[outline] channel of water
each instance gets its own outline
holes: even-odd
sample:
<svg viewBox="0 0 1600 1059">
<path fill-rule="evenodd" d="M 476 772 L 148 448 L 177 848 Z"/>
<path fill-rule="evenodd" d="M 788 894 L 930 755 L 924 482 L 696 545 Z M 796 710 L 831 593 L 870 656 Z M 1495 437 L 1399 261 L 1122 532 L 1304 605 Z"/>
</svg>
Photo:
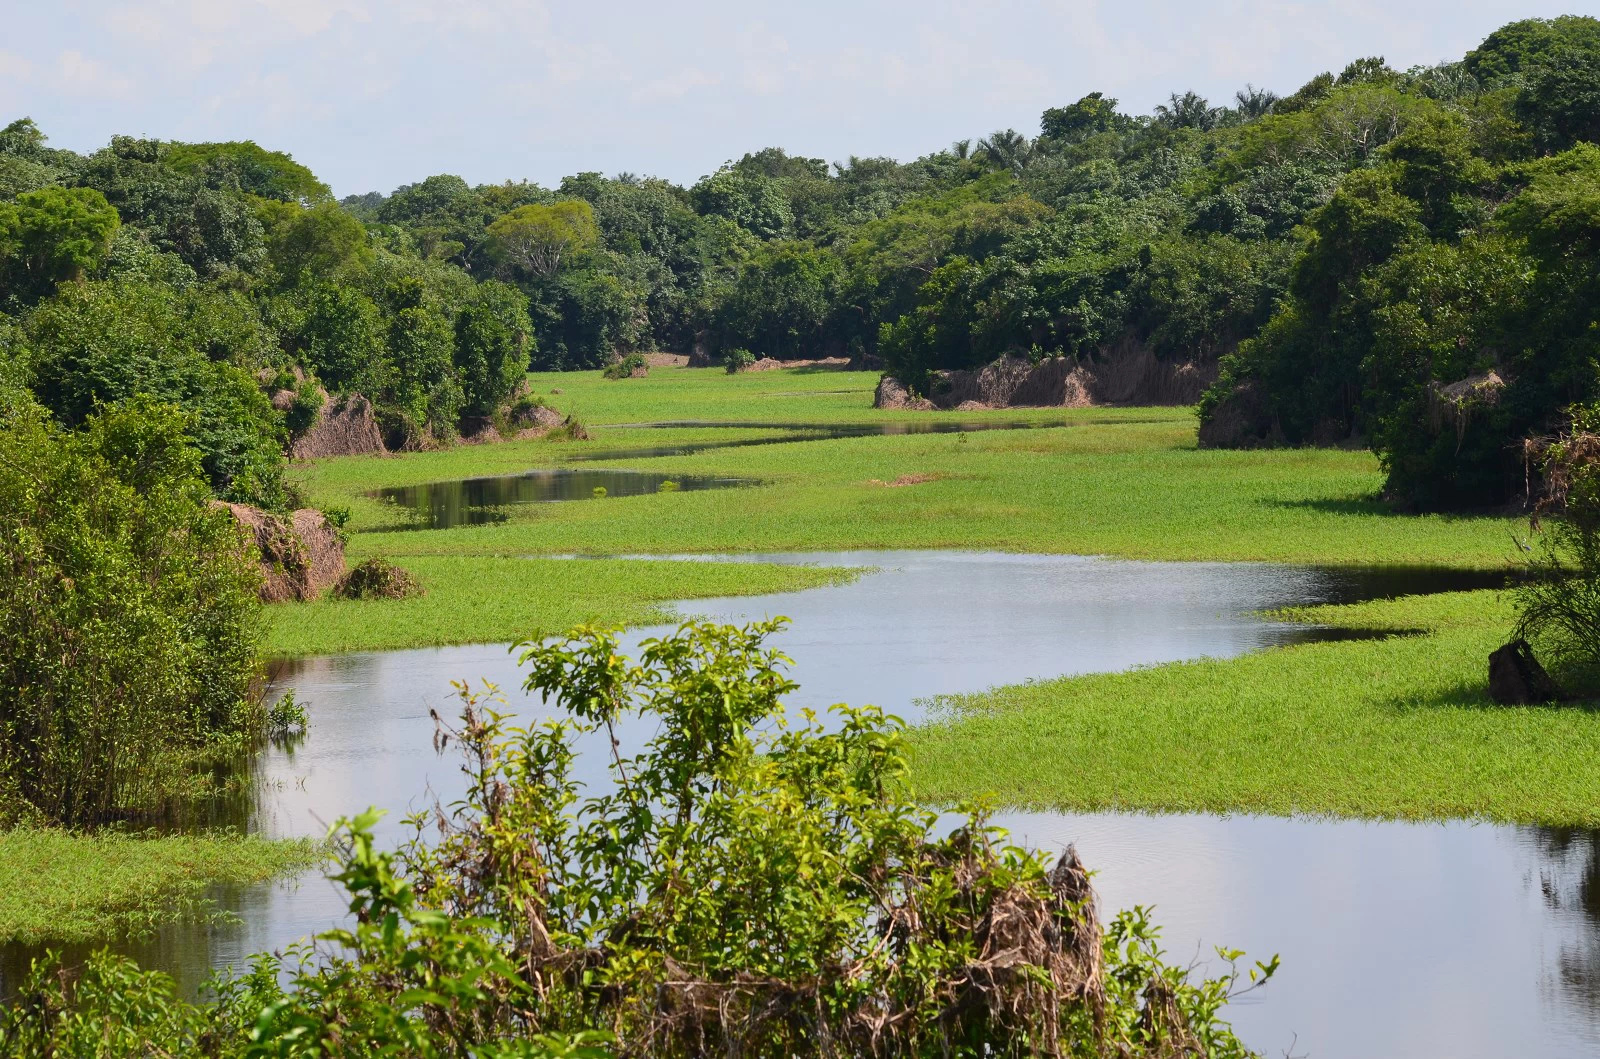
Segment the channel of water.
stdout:
<svg viewBox="0 0 1600 1059">
<path fill-rule="evenodd" d="M 1000 820 L 1019 840 L 1056 851 L 1074 842 L 1096 875 L 1104 910 L 1152 904 L 1173 958 L 1215 970 L 1214 944 L 1284 957 L 1279 978 L 1229 1009 L 1245 1040 L 1266 1055 L 1359 1056 L 1409 1054 L 1566 1056 L 1596 1054 L 1600 1038 L 1600 837 L 1596 833 L 1469 823 L 1411 824 L 1193 815 L 1007 813 Z M 1060 556 L 932 552 L 852 552 L 695 559 L 821 563 L 873 568 L 853 583 L 781 595 L 691 601 L 681 611 L 732 622 L 784 614 L 795 621 L 778 639 L 803 687 L 792 706 L 875 702 L 915 723 L 930 697 L 1017 681 L 1207 656 L 1227 657 L 1329 634 L 1263 618 L 1264 608 L 1490 586 L 1495 576 L 1435 570 L 1335 570 L 1250 564 L 1134 562 Z M 331 820 L 374 804 L 391 809 L 382 834 L 396 839 L 402 817 L 459 791 L 457 764 L 432 752 L 430 709 L 451 709 L 451 679 L 493 680 L 523 715 L 544 709 L 517 694 L 521 674 L 503 645 L 355 654 L 303 660 L 277 667 L 274 686 L 293 689 L 312 715 L 309 739 L 295 751 L 268 750 L 261 763 L 263 791 L 249 827 L 271 835 L 320 835 Z M 314 878 L 216 893 L 241 919 L 234 925 L 171 928 L 130 951 L 149 966 L 166 967 L 192 986 L 213 966 L 242 965 L 250 952 L 280 948 L 341 920 L 345 903 L 331 883 Z M 627 645 L 664 631 L 664 627 L 630 632 Z M 2 966 L 12 976 L 25 954 L 12 951 Z"/>
<path fill-rule="evenodd" d="M 504 522 L 510 517 L 511 509 L 524 504 L 619 498 L 669 489 L 688 491 L 756 486 L 762 482 L 749 478 L 665 474 L 660 472 L 610 468 L 540 469 L 521 473 L 380 489 L 367 494 L 406 512 L 410 529 L 440 529 Z M 612 449 L 569 456 L 577 462 L 660 458 L 720 449 L 874 436 L 961 433 L 1085 425 L 1095 420 L 1081 420 L 1071 424 L 931 419 L 926 420 L 836 424 L 810 423 L 672 421 L 610 424 L 605 428 L 622 430 L 709 429 L 769 430 L 775 433 L 761 437 Z"/>
</svg>

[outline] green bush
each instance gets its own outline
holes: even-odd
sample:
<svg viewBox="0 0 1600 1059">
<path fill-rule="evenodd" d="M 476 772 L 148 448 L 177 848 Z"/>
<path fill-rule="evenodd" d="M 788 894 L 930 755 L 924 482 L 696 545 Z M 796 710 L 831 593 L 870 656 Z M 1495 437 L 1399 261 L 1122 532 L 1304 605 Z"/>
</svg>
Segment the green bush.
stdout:
<svg viewBox="0 0 1600 1059">
<path fill-rule="evenodd" d="M 1052 870 L 1041 855 L 1013 847 L 976 812 L 938 836 L 939 814 L 908 799 L 898 726 L 875 708 L 834 707 L 829 718 L 786 717 L 784 657 L 763 645 L 780 621 L 740 628 L 694 623 L 643 645 L 637 663 L 620 655 L 615 630 L 584 627 L 555 642 L 525 645 L 526 686 L 566 714 L 519 728 L 467 688 L 461 729 L 442 733 L 467 759 L 468 793 L 395 854 L 375 848 L 375 810 L 339 825 L 341 883 L 351 895 L 351 926 L 325 934 L 281 990 L 275 961 L 261 957 L 251 975 L 217 983 L 213 1003 L 184 1005 L 165 978 L 102 955 L 76 980 L 41 965 L 0 1017 L 0 1055 L 70 1054 L 92 1025 L 100 1039 L 139 1041 L 149 1054 L 192 1054 L 206 1040 L 211 1055 L 304 1056 L 360 1053 L 418 1056 L 786 1055 L 1240 1057 L 1248 1054 L 1218 1013 L 1244 985 L 1234 952 L 1219 953 L 1228 971 L 1201 982 L 1163 961 L 1144 911 L 1124 912 L 1102 931 L 1085 871 L 1070 850 Z M 585 792 L 572 775 L 579 737 L 608 754 L 608 781 Z M 630 757 L 612 738 L 617 725 L 635 714 L 654 737 Z M 1276 960 L 1249 971 L 1251 982 L 1273 974 Z"/>
<path fill-rule="evenodd" d="M 184 441 L 185 418 L 173 409 L 143 400 L 91 415 L 80 432 L 56 431 L 38 411 L 19 411 L 0 429 L 0 816 L 78 825 L 154 813 L 211 791 L 205 763 L 237 755 L 260 726 L 260 710 L 252 691 L 257 675 L 257 572 L 242 556 L 240 535 L 227 512 L 212 507 L 198 452 Z"/>
<path fill-rule="evenodd" d="M 632 378 L 635 372 L 648 373 L 648 364 L 643 355 L 638 353 L 630 353 L 607 366 L 602 373 L 605 378 L 615 380 Z"/>
<path fill-rule="evenodd" d="M 1518 624 L 1514 635 L 1540 646 L 1565 667 L 1600 670 L 1600 406 L 1577 410 L 1569 431 L 1552 440 L 1531 446 L 1546 490 L 1537 512 L 1556 516 L 1546 521 L 1540 546 L 1528 561 L 1528 576 L 1516 589 Z M 1533 525 L 1541 529 L 1537 513 Z"/>
<path fill-rule="evenodd" d="M 757 359 L 754 354 L 747 349 L 737 348 L 728 352 L 725 357 L 725 369 L 728 374 L 735 374 L 747 370 Z"/>
</svg>

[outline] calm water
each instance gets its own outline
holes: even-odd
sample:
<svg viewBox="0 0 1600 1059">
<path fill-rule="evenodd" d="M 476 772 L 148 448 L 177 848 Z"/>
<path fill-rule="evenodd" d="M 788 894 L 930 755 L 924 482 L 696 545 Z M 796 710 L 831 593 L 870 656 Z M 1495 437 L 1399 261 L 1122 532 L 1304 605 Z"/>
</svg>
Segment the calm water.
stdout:
<svg viewBox="0 0 1600 1059">
<path fill-rule="evenodd" d="M 509 507 L 524 504 L 634 496 L 667 491 L 693 491 L 758 485 L 758 480 L 750 479 L 606 469 L 552 470 L 544 469 L 519 474 L 453 481 L 378 490 L 369 494 L 410 512 L 413 529 L 441 529 L 506 521 Z"/>
<path fill-rule="evenodd" d="M 1054 850 L 1074 841 L 1097 875 L 1104 909 L 1153 904 L 1173 959 L 1215 964 L 1211 946 L 1225 944 L 1284 961 L 1278 980 L 1230 1009 L 1232 1018 L 1251 1045 L 1270 1056 L 1600 1055 L 1600 839 L 1592 833 L 1469 824 L 1421 825 L 1210 816 L 1028 813 L 1002 817 L 1018 838 Z M 802 690 L 793 705 L 875 702 L 914 720 L 928 697 L 1026 679 L 1241 652 L 1289 643 L 1318 633 L 1253 616 L 1261 608 L 1483 586 L 1491 576 L 1428 571 L 1344 572 L 1237 564 L 1171 564 L 992 554 L 863 552 L 742 558 L 876 567 L 853 584 L 778 596 L 693 601 L 684 612 L 738 622 L 782 613 L 796 620 L 778 643 L 794 659 Z M 294 689 L 313 717 L 310 739 L 294 754 L 273 750 L 263 762 L 266 791 L 253 827 L 277 835 L 320 834 L 332 818 L 376 803 L 394 810 L 383 830 L 393 838 L 401 816 L 460 790 L 456 764 L 431 753 L 429 708 L 450 709 L 449 680 L 487 678 L 514 692 L 521 677 L 504 647 L 479 646 L 329 657 L 283 666 L 277 683 Z M 345 904 L 330 883 L 314 878 L 218 895 L 245 920 L 235 927 L 171 929 L 136 954 L 195 983 L 204 971 L 324 928 L 341 918 Z M 510 694 L 524 713 L 542 708 Z M 628 643 L 661 630 L 637 630 Z"/>
<path fill-rule="evenodd" d="M 369 495 L 408 511 L 411 529 L 441 529 L 506 521 L 509 507 L 523 504 L 635 496 L 673 488 L 688 491 L 760 485 L 755 479 L 666 474 L 631 470 L 541 469 L 518 474 L 451 481 L 377 490 Z M 643 430 L 696 428 L 765 429 L 777 432 L 763 437 L 610 450 L 573 456 L 576 461 L 660 458 L 716 449 L 870 436 L 1028 429 L 1035 424 L 933 419 L 924 421 L 868 424 L 796 424 L 761 422 L 731 422 L 671 421 L 614 425 L 611 429 Z"/>
</svg>

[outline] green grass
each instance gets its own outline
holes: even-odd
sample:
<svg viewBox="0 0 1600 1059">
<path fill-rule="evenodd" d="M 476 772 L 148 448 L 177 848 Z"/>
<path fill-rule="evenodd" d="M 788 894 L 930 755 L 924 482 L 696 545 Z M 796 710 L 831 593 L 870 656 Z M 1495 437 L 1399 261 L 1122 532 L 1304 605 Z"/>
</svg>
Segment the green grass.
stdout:
<svg viewBox="0 0 1600 1059">
<path fill-rule="evenodd" d="M 597 427 L 595 442 L 521 442 L 384 459 L 358 458 L 327 461 L 297 471 L 303 488 L 321 504 L 352 507 L 353 556 L 600 554 L 873 548 L 977 548 L 1167 559 L 1219 559 L 1344 564 L 1499 566 L 1512 554 L 1512 519 L 1394 515 L 1374 499 L 1383 475 L 1370 453 L 1322 450 L 1197 451 L 1193 413 L 1182 409 L 1026 410 L 1046 429 L 942 435 L 908 435 L 802 442 L 617 461 L 612 466 L 757 478 L 767 483 L 757 489 L 667 494 L 515 507 L 508 522 L 465 530 L 396 532 L 396 512 L 362 494 L 377 488 L 562 465 L 576 454 L 704 438 L 708 430 L 644 431 Z M 629 419 L 671 418 L 682 396 L 663 383 L 654 404 L 637 394 L 625 407 L 617 399 L 608 410 Z M 873 484 L 911 473 L 937 476 L 926 484 L 894 489 Z M 862 405 L 860 395 L 848 419 L 869 423 L 884 415 Z M 771 371 L 758 380 L 770 385 L 789 374 Z M 1008 420 L 1012 413 L 962 413 Z M 716 382 L 740 384 L 745 376 L 721 377 Z M 654 377 L 609 385 L 652 384 Z"/>
<path fill-rule="evenodd" d="M 654 369 L 647 379 L 609 382 L 596 372 L 533 376 L 534 389 L 590 425 L 591 442 L 521 442 L 388 458 L 331 460 L 297 470 L 303 488 L 321 503 L 351 506 L 351 557 L 385 555 L 418 572 L 435 590 L 428 599 L 395 604 L 320 604 L 277 611 L 273 645 L 283 653 L 514 637 L 584 616 L 649 621 L 663 602 L 728 592 L 727 585 L 808 576 L 794 569 L 664 564 L 647 575 L 635 564 L 531 563 L 536 555 L 921 548 L 995 549 L 1171 560 L 1239 560 L 1338 565 L 1502 567 L 1516 555 L 1510 537 L 1526 531 L 1515 518 L 1394 515 L 1376 499 L 1383 472 L 1370 452 L 1319 449 L 1198 451 L 1193 413 L 1184 409 L 1040 409 L 938 414 L 872 411 L 873 374 L 783 371 L 730 377 L 716 370 Z M 1317 610 L 1314 621 L 1427 631 L 1418 637 L 1299 646 L 1249 656 L 1016 686 L 956 701 L 954 720 L 912 733 L 916 784 L 932 799 L 996 795 L 1004 804 L 1079 809 L 1195 810 L 1395 817 L 1469 817 L 1600 825 L 1600 725 L 1586 709 L 1495 709 L 1485 699 L 1485 657 L 1512 625 L 1504 598 L 1490 592 Z M 756 489 L 665 494 L 516 507 L 505 524 L 441 531 L 400 531 L 397 513 L 363 494 L 378 488 L 550 467 L 638 447 L 762 436 L 759 428 L 635 430 L 615 424 L 672 420 L 802 423 L 925 420 L 931 417 L 1033 422 L 1039 429 L 784 443 L 597 464 L 761 479 Z M 898 489 L 877 484 L 915 473 L 934 480 Z"/>
<path fill-rule="evenodd" d="M 0 833 L 0 942 L 76 944 L 140 937 L 171 921 L 215 918 L 218 914 L 206 895 L 212 884 L 248 885 L 309 868 L 320 860 L 319 847 L 306 840 L 281 842 L 231 835 L 185 835 L 146 837 L 115 833 L 81 835 L 58 830 L 23 828 Z"/>
<path fill-rule="evenodd" d="M 942 700 L 951 719 L 913 731 L 910 740 L 915 788 L 933 801 L 952 801 L 992 795 L 1006 805 L 1069 810 L 1208 811 L 1419 819 L 1471 818 L 1568 826 L 1600 827 L 1600 722 L 1586 706 L 1496 708 L 1486 696 L 1486 658 L 1512 624 L 1508 598 L 1503 593 L 1475 592 L 1298 611 L 1295 617 L 1348 627 L 1424 630 L 1426 635 L 1293 646 L 1235 658 L 1164 665 L 1122 673 L 1042 681 Z"/>
<path fill-rule="evenodd" d="M 423 582 L 427 595 L 407 600 L 323 600 L 306 604 L 280 604 L 268 608 L 267 653 L 280 657 L 464 643 L 505 642 L 530 638 L 540 631 L 559 632 L 585 621 L 638 625 L 671 620 L 678 615 L 668 604 L 676 600 L 792 591 L 850 580 L 857 573 L 850 569 L 752 564 L 715 564 L 685 561 L 582 560 L 578 561 L 443 555 L 408 557 L 403 564 Z"/>
</svg>

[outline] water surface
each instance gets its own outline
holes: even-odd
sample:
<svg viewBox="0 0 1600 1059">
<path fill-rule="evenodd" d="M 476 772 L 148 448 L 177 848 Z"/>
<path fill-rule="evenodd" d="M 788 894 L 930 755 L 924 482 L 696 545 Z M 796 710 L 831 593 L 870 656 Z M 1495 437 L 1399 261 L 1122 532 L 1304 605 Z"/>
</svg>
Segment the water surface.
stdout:
<svg viewBox="0 0 1600 1059">
<path fill-rule="evenodd" d="M 608 469 L 542 469 L 516 474 L 381 489 L 368 494 L 408 512 L 411 528 L 439 529 L 504 522 L 511 507 L 525 504 L 618 498 L 668 491 L 693 491 L 744 487 L 761 484 L 755 479 Z"/>
<path fill-rule="evenodd" d="M 1247 1041 L 1268 1056 L 1576 1056 L 1600 1052 L 1600 838 L 1595 833 L 1492 825 L 1339 822 L 1235 816 L 1013 813 L 1000 817 L 1019 839 L 1055 851 L 1075 842 L 1096 876 L 1104 909 L 1153 904 L 1172 959 L 1216 969 L 1215 944 L 1284 957 L 1281 977 L 1228 1012 Z M 791 705 L 875 702 L 914 721 L 928 697 L 1017 681 L 1269 648 L 1329 633 L 1263 618 L 1263 608 L 1490 586 L 1498 575 L 1429 570 L 1348 571 L 1249 564 L 1127 562 L 1076 557 L 938 552 L 853 552 L 742 557 L 717 561 L 823 562 L 876 569 L 854 583 L 782 595 L 692 601 L 684 611 L 733 622 L 786 614 L 796 622 L 776 643 L 792 657 L 802 689 Z M 277 686 L 293 688 L 312 716 L 310 739 L 292 754 L 274 749 L 263 759 L 264 793 L 251 827 L 275 835 L 321 834 L 332 818 L 376 804 L 393 810 L 380 831 L 390 841 L 401 835 L 400 818 L 461 791 L 457 763 L 433 755 L 431 709 L 449 713 L 451 679 L 495 680 L 525 717 L 544 708 L 518 694 L 521 675 L 504 646 L 470 646 L 317 658 L 279 667 Z M 341 920 L 346 902 L 332 884 L 312 878 L 219 894 L 244 920 L 234 927 L 169 929 L 136 954 L 195 983 L 206 970 L 287 943 Z M 631 743 L 652 734 L 635 723 L 621 733 Z M 633 631 L 627 646 L 665 630 Z"/>
</svg>

